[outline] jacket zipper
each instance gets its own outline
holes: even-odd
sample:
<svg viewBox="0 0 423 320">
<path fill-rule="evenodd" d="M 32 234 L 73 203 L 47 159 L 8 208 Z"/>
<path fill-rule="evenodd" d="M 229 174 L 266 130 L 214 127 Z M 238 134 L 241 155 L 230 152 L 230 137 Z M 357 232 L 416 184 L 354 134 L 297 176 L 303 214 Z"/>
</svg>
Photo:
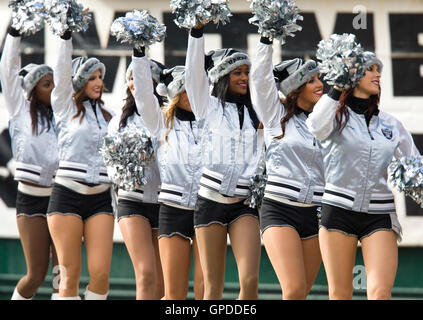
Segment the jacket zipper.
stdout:
<svg viewBox="0 0 423 320">
<path fill-rule="evenodd" d="M 91 104 L 95 117 L 97 124 L 99 129 L 101 130 L 101 126 L 98 120 L 96 109 L 96 104 L 97 106 L 96 102 L 93 106 L 93 104 Z"/>
<path fill-rule="evenodd" d="M 197 140 L 193 130 L 192 121 L 190 121 L 190 126 L 192 134 L 195 144 L 197 144 Z"/>
<path fill-rule="evenodd" d="M 371 133 L 369 126 L 367 128 L 369 136 L 370 136 L 371 140 L 374 140 L 374 138 Z"/>
<path fill-rule="evenodd" d="M 193 181 L 195 178 L 195 172 L 193 172 L 192 175 L 192 180 L 190 184 L 189 193 L 188 201 L 187 206 L 191 205 L 190 204 L 191 197 L 193 186 Z M 190 123 L 191 132 L 195 143 L 197 146 L 197 140 L 193 130 L 192 121 L 189 121 Z M 190 147 L 189 154 L 192 149 Z M 190 157 L 191 159 L 191 154 Z"/>
<path fill-rule="evenodd" d="M 363 199 L 361 205 L 360 204 L 360 209 L 362 208 L 365 194 L 367 193 L 369 177 L 370 166 L 372 155 L 372 141 L 374 141 L 374 138 L 371 133 L 370 128 L 370 121 L 369 124 L 367 127 L 368 133 L 371 139 L 370 143 L 370 147 L 369 154 L 367 170 L 366 177 L 366 182 L 364 191 L 363 195 Z"/>
</svg>

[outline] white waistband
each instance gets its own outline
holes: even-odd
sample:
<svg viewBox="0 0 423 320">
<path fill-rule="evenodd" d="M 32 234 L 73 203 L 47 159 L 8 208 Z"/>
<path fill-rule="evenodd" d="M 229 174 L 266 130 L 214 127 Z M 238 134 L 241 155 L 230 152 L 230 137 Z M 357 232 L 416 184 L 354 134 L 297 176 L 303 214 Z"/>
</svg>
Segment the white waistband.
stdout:
<svg viewBox="0 0 423 320">
<path fill-rule="evenodd" d="M 36 196 L 41 197 L 45 197 L 50 196 L 52 191 L 52 187 L 45 188 L 33 186 L 31 185 L 25 184 L 19 181 L 18 184 L 18 189 L 19 191 L 28 195 Z"/>
<path fill-rule="evenodd" d="M 240 202 L 244 200 L 243 198 L 233 197 L 226 197 L 215 191 L 214 191 L 202 186 L 201 185 L 198 194 L 199 195 L 207 199 L 217 202 L 225 204 L 231 204 Z"/>
<path fill-rule="evenodd" d="M 266 198 L 280 202 L 290 205 L 300 207 L 314 207 L 318 205 L 314 204 L 302 203 L 285 198 L 278 196 L 273 195 L 271 194 L 265 193 L 264 196 L 264 198 Z"/>
<path fill-rule="evenodd" d="M 176 204 L 164 201 L 160 202 L 166 205 L 180 209 L 194 211 L 194 208 L 191 208 Z"/>
<path fill-rule="evenodd" d="M 55 177 L 55 182 L 68 188 L 76 192 L 81 194 L 88 195 L 98 194 L 106 191 L 110 188 L 110 184 L 101 184 L 97 186 L 92 186 L 94 187 L 87 186 L 74 180 L 69 179 L 61 177 Z"/>
</svg>

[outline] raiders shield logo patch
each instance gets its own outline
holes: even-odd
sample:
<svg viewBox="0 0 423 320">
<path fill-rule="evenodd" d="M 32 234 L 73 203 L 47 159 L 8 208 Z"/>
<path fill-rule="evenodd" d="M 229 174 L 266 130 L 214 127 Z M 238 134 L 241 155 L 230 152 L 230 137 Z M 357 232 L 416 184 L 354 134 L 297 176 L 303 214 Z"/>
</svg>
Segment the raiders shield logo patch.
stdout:
<svg viewBox="0 0 423 320">
<path fill-rule="evenodd" d="M 384 128 L 381 130 L 383 134 L 386 138 L 390 140 L 391 138 L 392 140 L 392 134 L 393 136 L 392 130 L 391 130 L 387 128 Z"/>
</svg>

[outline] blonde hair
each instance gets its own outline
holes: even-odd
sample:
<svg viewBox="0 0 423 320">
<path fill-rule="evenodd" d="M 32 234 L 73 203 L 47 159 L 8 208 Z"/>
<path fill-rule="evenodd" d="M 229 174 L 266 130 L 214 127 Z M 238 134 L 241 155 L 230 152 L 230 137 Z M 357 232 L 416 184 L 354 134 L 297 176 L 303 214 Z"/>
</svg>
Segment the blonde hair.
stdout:
<svg viewBox="0 0 423 320">
<path fill-rule="evenodd" d="M 169 132 L 173 129 L 174 124 L 175 110 L 176 109 L 180 99 L 180 94 L 179 94 L 173 98 L 167 105 L 168 106 L 164 109 L 165 117 L 165 126 L 167 130 L 165 136 L 165 141 L 168 142 L 168 136 Z"/>
</svg>

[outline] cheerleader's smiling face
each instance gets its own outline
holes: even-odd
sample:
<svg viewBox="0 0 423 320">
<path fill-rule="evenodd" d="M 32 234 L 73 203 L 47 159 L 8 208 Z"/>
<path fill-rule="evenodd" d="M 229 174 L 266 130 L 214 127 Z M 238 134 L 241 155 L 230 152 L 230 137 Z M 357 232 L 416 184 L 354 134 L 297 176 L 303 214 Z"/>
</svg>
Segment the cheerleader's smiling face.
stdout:
<svg viewBox="0 0 423 320">
<path fill-rule="evenodd" d="M 316 104 L 323 94 L 323 84 L 319 78 L 319 74 L 317 74 L 308 81 L 300 92 L 298 96 L 297 105 L 305 111 L 312 112 L 315 104 Z"/>
<path fill-rule="evenodd" d="M 248 91 L 249 74 L 250 70 L 249 66 L 247 65 L 241 65 L 241 66 L 233 70 L 229 73 L 229 83 L 228 90 L 231 94 L 240 95 L 246 95 Z"/>
<path fill-rule="evenodd" d="M 41 78 L 37 84 L 34 89 L 37 97 L 37 100 L 43 105 L 47 107 L 51 106 L 51 93 L 54 87 L 53 75 L 52 74 L 48 74 Z"/>
<path fill-rule="evenodd" d="M 104 86 L 102 75 L 100 70 L 95 70 L 91 75 L 85 87 L 85 93 L 88 98 L 93 99 L 99 99 L 101 96 L 103 89 L 103 84 Z"/>
<path fill-rule="evenodd" d="M 355 88 L 353 93 L 355 97 L 366 99 L 373 95 L 378 95 L 380 92 L 380 81 L 381 75 L 379 65 L 375 64 L 367 68 L 365 75 L 359 82 Z"/>
</svg>

